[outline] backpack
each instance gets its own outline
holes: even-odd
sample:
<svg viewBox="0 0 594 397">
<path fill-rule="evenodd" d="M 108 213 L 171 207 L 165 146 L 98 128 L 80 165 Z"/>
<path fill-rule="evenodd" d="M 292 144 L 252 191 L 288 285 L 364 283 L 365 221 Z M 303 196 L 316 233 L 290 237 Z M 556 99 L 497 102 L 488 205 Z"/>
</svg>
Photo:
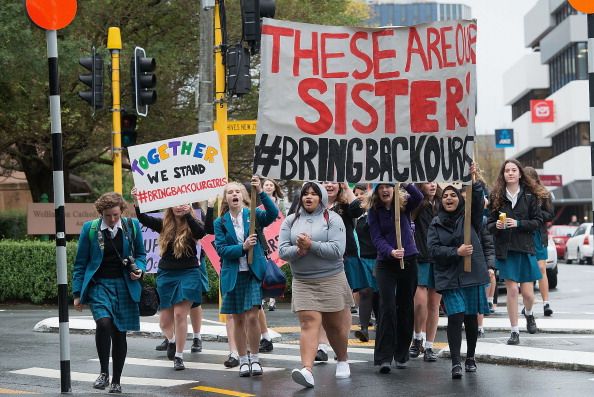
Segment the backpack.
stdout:
<svg viewBox="0 0 594 397">
<path fill-rule="evenodd" d="M 98 232 L 101 224 L 101 217 L 93 220 L 89 229 L 88 234 L 89 241 L 93 241 L 96 237 L 98 239 L 101 250 L 104 248 L 103 234 Z M 123 220 L 122 224 L 123 230 L 125 236 L 129 241 L 132 248 L 133 246 L 133 241 L 136 237 L 137 233 L 136 227 L 132 221 L 132 218 L 127 218 L 123 217 L 122 220 Z M 132 232 L 132 239 L 130 239 L 129 230 L 133 231 Z"/>
</svg>

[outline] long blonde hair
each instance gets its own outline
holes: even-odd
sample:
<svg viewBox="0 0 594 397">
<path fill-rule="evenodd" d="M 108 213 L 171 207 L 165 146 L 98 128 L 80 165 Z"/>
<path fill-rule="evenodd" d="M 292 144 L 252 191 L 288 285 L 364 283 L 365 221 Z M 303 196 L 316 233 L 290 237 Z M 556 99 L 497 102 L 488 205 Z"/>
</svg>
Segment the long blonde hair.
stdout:
<svg viewBox="0 0 594 397">
<path fill-rule="evenodd" d="M 174 257 L 178 259 L 183 256 L 190 257 L 193 253 L 193 247 L 187 243 L 191 241 L 195 244 L 195 240 L 192 236 L 190 228 L 185 219 L 180 222 L 176 222 L 176 218 L 172 208 L 168 208 L 165 212 L 163 218 L 163 226 L 159 238 L 160 255 L 163 256 L 168 248 L 169 244 L 172 244 Z M 193 209 L 190 212 L 191 216 L 197 219 Z"/>
<path fill-rule="evenodd" d="M 229 211 L 229 207 L 228 203 L 226 199 L 226 195 L 229 188 L 232 185 L 238 186 L 242 194 L 243 202 L 245 207 L 249 208 L 251 203 L 250 196 L 245 186 L 241 183 L 234 181 L 235 182 L 230 182 L 226 185 L 224 189 L 223 194 L 221 205 L 221 216 L 225 214 L 225 213 Z"/>
</svg>

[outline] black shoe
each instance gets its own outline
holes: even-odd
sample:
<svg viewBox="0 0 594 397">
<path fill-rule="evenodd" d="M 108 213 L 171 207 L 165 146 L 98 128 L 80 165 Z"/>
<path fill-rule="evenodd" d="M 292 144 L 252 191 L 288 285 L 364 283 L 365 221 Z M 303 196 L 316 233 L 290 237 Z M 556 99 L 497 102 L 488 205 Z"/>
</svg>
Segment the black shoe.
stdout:
<svg viewBox="0 0 594 397">
<path fill-rule="evenodd" d="M 461 364 L 454 364 L 451 369 L 452 379 L 461 379 L 463 374 L 462 372 L 462 368 Z"/>
<path fill-rule="evenodd" d="M 488 303 L 489 309 L 490 314 L 496 313 L 495 312 L 494 304 L 491 302 Z"/>
<path fill-rule="evenodd" d="M 352 314 L 354 314 L 358 313 L 358 309 L 357 306 L 352 306 L 350 310 Z"/>
<path fill-rule="evenodd" d="M 224 366 L 228 368 L 231 368 L 239 366 L 239 362 L 237 358 L 236 358 L 230 354 L 228 357 L 228 359 L 224 362 Z"/>
<path fill-rule="evenodd" d="M 155 350 L 160 351 L 166 351 L 167 349 L 168 344 L 168 340 L 166 337 L 160 344 L 156 346 Z"/>
<path fill-rule="evenodd" d="M 110 390 L 109 388 L 109 393 L 122 393 L 121 385 L 118 383 L 111 383 Z"/>
<path fill-rule="evenodd" d="M 431 349 L 433 348 L 426 348 L 424 352 L 423 360 L 426 362 L 433 362 L 437 361 L 437 354 Z"/>
<path fill-rule="evenodd" d="M 268 311 L 275 311 L 276 309 L 274 305 L 268 307 Z"/>
<path fill-rule="evenodd" d="M 251 376 L 250 367 L 249 363 L 243 363 L 245 364 L 241 364 L 239 370 L 239 376 L 242 377 L 249 377 Z"/>
<path fill-rule="evenodd" d="M 476 372 L 477 370 L 476 362 L 474 358 L 472 357 L 470 358 L 466 358 L 465 363 L 465 372 Z"/>
<path fill-rule="evenodd" d="M 362 342 L 368 342 L 369 340 L 369 336 L 368 329 L 364 328 L 360 328 L 362 329 L 360 330 L 355 331 L 354 335 Z"/>
<path fill-rule="evenodd" d="M 251 376 L 260 376 L 263 374 L 263 370 L 261 364 L 257 361 L 253 361 L 255 362 L 250 362 L 250 370 Z"/>
<path fill-rule="evenodd" d="M 328 360 L 328 354 L 322 350 L 320 350 L 322 349 L 318 350 L 315 357 L 315 361 L 320 362 L 327 362 Z"/>
<path fill-rule="evenodd" d="M 511 335 L 507 342 L 508 345 L 519 345 L 520 341 L 518 332 L 511 332 Z"/>
<path fill-rule="evenodd" d="M 182 358 L 178 357 L 174 357 L 174 370 L 178 371 L 181 370 L 185 370 L 185 366 Z"/>
<path fill-rule="evenodd" d="M 553 310 L 551 309 L 549 304 L 548 303 L 544 305 L 544 315 L 548 317 L 552 316 L 553 312 Z"/>
<path fill-rule="evenodd" d="M 176 344 L 174 343 L 168 343 L 167 349 L 167 357 L 169 360 L 173 360 L 175 356 L 176 350 Z"/>
<path fill-rule="evenodd" d="M 259 348 L 259 352 L 262 353 L 272 352 L 273 350 L 273 342 L 266 339 L 261 339 L 260 341 Z"/>
<path fill-rule="evenodd" d="M 413 339 L 412 345 L 410 346 L 409 350 L 409 354 L 411 358 L 417 358 L 423 351 L 423 340 Z"/>
<path fill-rule="evenodd" d="M 387 374 L 391 372 L 391 363 L 382 363 L 379 370 L 379 373 L 383 374 Z"/>
<path fill-rule="evenodd" d="M 198 338 L 193 338 L 193 343 L 191 347 L 191 352 L 193 353 L 197 353 L 202 351 L 202 340 Z"/>
<path fill-rule="evenodd" d="M 526 320 L 527 324 L 527 329 L 528 333 L 533 334 L 537 333 L 538 331 L 535 320 L 534 315 L 525 315 Z"/>
<path fill-rule="evenodd" d="M 98 389 L 104 390 L 109 384 L 109 375 L 106 373 L 100 373 L 100 374 L 94 383 L 93 388 Z"/>
</svg>

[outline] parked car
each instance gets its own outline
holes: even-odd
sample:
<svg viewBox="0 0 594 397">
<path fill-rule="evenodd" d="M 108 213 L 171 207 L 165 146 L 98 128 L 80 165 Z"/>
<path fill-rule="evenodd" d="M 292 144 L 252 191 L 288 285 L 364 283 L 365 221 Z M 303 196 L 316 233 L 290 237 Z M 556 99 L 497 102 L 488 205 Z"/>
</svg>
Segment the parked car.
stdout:
<svg viewBox="0 0 594 397">
<path fill-rule="evenodd" d="M 577 226 L 563 225 L 552 225 L 548 230 L 548 234 L 553 240 L 556 247 L 557 257 L 560 258 L 564 258 L 565 254 L 567 240 L 572 236 L 577 228 Z"/>
<path fill-rule="evenodd" d="M 553 239 L 549 235 L 547 250 L 547 256 L 546 269 L 547 277 L 550 289 L 554 289 L 557 285 L 558 265 L 558 260 L 557 249 Z"/>
<path fill-rule="evenodd" d="M 594 230 L 592 223 L 583 223 L 577 228 L 572 236 L 567 240 L 565 254 L 564 256 L 565 262 L 569 264 L 573 262 L 574 260 L 581 264 L 585 263 L 592 264 L 592 260 L 594 243 Z"/>
</svg>

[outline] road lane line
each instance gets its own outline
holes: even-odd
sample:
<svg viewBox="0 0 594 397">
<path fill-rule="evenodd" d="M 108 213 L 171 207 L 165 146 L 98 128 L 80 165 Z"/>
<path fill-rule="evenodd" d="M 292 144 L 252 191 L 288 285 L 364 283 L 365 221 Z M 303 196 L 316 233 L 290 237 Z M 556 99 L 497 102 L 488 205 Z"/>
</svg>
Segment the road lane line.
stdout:
<svg viewBox="0 0 594 397">
<path fill-rule="evenodd" d="M 230 390 L 217 388 L 204 386 L 199 386 L 197 387 L 192 388 L 192 390 L 196 390 L 209 392 L 214 393 L 231 396 L 238 397 L 252 397 L 256 395 Z"/>
<path fill-rule="evenodd" d="M 10 389 L 0 388 L 0 394 L 20 395 L 25 394 L 29 395 L 32 394 L 38 394 L 40 393 L 30 392 L 31 391 L 16 390 Z M 0 310 L 0 311 L 4 311 L 2 310 Z"/>
<path fill-rule="evenodd" d="M 121 385 L 155 386 L 170 387 L 194 383 L 199 383 L 197 380 L 181 380 L 157 378 L 127 377 L 123 376 L 121 379 Z M 46 368 L 33 367 L 20 370 L 10 371 L 12 373 L 21 375 L 36 376 L 48 378 L 61 379 L 60 371 Z M 71 372 L 71 379 L 75 381 L 90 382 L 94 382 L 97 377 L 97 373 Z"/>
<path fill-rule="evenodd" d="M 296 362 L 301 362 L 301 357 L 293 355 L 287 355 L 267 353 L 260 353 L 259 358 L 266 362 L 266 360 L 276 360 Z M 229 353 L 227 351 L 219 350 L 203 349 L 202 353 L 198 354 L 198 358 L 202 354 L 208 354 L 218 356 L 222 356 L 227 357 Z M 349 363 L 363 363 L 368 361 L 362 360 L 349 360 Z M 190 353 L 190 350 L 185 350 L 184 353 Z M 277 346 L 277 344 L 274 345 Z"/>
<path fill-rule="evenodd" d="M 172 361 L 158 360 L 127 357 L 126 362 L 127 365 L 136 365 L 154 367 L 161 367 L 173 369 Z M 211 370 L 214 371 L 237 371 L 233 369 L 225 367 L 221 364 L 203 363 L 184 361 L 185 369 Z M 269 367 L 263 367 L 264 372 L 284 371 L 287 368 Z M 92 359 L 89 361 L 100 361 L 97 359 Z"/>
</svg>

